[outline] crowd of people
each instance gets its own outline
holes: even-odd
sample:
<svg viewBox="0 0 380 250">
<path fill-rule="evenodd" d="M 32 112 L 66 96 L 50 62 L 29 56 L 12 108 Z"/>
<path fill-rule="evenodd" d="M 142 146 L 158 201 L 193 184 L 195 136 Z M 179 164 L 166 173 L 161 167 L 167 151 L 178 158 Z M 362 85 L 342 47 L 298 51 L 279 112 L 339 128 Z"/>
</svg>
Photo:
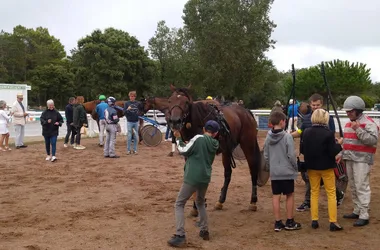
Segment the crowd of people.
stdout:
<svg viewBox="0 0 380 250">
<path fill-rule="evenodd" d="M 377 144 L 379 127 L 372 119 L 363 113 L 365 106 L 363 99 L 357 96 L 350 96 L 345 101 L 343 107 L 350 121 L 345 124 L 343 138 L 335 138 L 335 128 L 333 119 L 326 110 L 322 109 L 323 99 L 321 95 L 315 94 L 310 97 L 311 112 L 303 117 L 302 126 L 294 132 L 285 132 L 286 117 L 282 110 L 276 109 L 271 110 L 270 119 L 273 128 L 268 132 L 264 147 L 264 157 L 269 167 L 273 197 L 273 206 L 275 218 L 274 231 L 280 231 L 284 228 L 289 230 L 300 229 L 301 225 L 295 222 L 293 217 L 294 195 L 294 181 L 300 171 L 306 184 L 305 200 L 296 210 L 300 212 L 311 210 L 311 227 L 315 229 L 319 228 L 318 203 L 320 188 L 323 184 L 328 198 L 328 210 L 330 226 L 330 231 L 339 231 L 344 229 L 339 225 L 337 218 L 337 207 L 342 203 L 345 193 L 336 186 L 336 178 L 339 178 L 334 171 L 338 163 L 343 161 L 346 167 L 346 173 L 351 191 L 353 203 L 353 212 L 342 217 L 348 219 L 356 219 L 352 226 L 359 227 L 369 224 L 369 206 L 371 193 L 369 179 L 371 166 L 373 165 Z M 293 138 L 300 137 L 300 154 L 304 154 L 304 171 L 300 170 L 294 149 Z M 279 202 L 281 194 L 285 195 L 287 200 L 287 220 L 284 225 L 280 216 Z"/>
<path fill-rule="evenodd" d="M 276 102 L 270 114 L 269 120 L 271 127 L 264 142 L 264 157 L 271 181 L 273 211 L 275 220 L 273 229 L 277 232 L 283 230 L 297 230 L 302 228 L 301 224 L 294 219 L 294 211 L 302 212 L 311 210 L 311 227 L 315 229 L 319 228 L 319 193 L 322 185 L 326 191 L 328 201 L 329 231 L 339 231 L 344 229 L 338 222 L 337 207 L 342 204 L 344 193 L 336 184 L 337 175 L 334 170 L 339 162 L 344 162 L 352 197 L 353 205 L 352 213 L 343 215 L 343 218 L 355 220 L 352 226 L 359 227 L 369 225 L 369 206 L 371 198 L 371 192 L 369 179 L 377 146 L 379 127 L 372 119 L 363 113 L 365 106 L 363 99 L 357 96 L 350 96 L 345 101 L 343 107 L 350 121 L 345 124 L 343 138 L 336 138 L 334 121 L 329 112 L 323 109 L 323 96 L 314 93 L 309 99 L 310 113 L 303 116 L 301 126 L 294 131 L 289 131 L 286 127 L 287 117 L 284 113 L 280 103 Z M 219 143 L 215 138 L 220 128 L 217 122 L 211 120 L 205 123 L 202 135 L 197 135 L 188 142 L 183 142 L 179 131 L 171 131 L 179 153 L 186 157 L 183 183 L 175 203 L 176 233 L 168 242 L 171 246 L 183 246 L 186 241 L 184 226 L 184 206 L 193 194 L 197 194 L 196 203 L 200 216 L 200 236 L 205 240 L 209 239 L 207 216 L 205 208 L 205 195 L 211 178 L 212 166 Z M 99 139 L 99 146 L 104 147 L 104 158 L 119 158 L 115 151 L 116 133 L 121 131 L 115 98 L 100 95 L 96 110 L 99 117 L 100 134 Z M 10 115 L 5 112 L 6 103 L 0 100 L 0 126 L 1 142 L 0 151 L 11 150 L 8 143 L 9 137 L 8 125 L 12 115 L 16 134 L 15 143 L 16 149 L 24 148 L 24 129 L 27 115 L 22 103 L 23 95 L 17 95 L 17 100 L 13 105 Z M 71 97 L 65 111 L 67 130 L 64 146 L 68 148 L 68 141 L 74 149 L 86 149 L 81 144 L 80 128 L 87 127 L 88 122 L 82 98 Z M 46 148 L 46 161 L 57 161 L 56 152 L 57 137 L 64 120 L 60 113 L 55 109 L 53 100 L 47 100 L 47 108 L 41 115 L 40 120 Z M 142 104 L 136 101 L 136 92 L 132 90 L 129 94 L 129 101 L 125 102 L 123 113 L 127 120 L 128 137 L 126 150 L 128 154 L 138 154 L 138 146 L 139 114 Z M 298 175 L 301 171 L 302 179 L 306 182 L 305 198 L 302 204 L 295 209 L 294 182 Z M 300 153 L 305 157 L 302 169 L 295 153 L 294 138 L 300 138 Z M 281 195 L 286 195 L 286 222 L 282 221 L 280 206 Z M 103 134 L 105 130 L 106 136 L 104 140 Z M 132 148 L 132 133 L 134 143 Z"/>
</svg>

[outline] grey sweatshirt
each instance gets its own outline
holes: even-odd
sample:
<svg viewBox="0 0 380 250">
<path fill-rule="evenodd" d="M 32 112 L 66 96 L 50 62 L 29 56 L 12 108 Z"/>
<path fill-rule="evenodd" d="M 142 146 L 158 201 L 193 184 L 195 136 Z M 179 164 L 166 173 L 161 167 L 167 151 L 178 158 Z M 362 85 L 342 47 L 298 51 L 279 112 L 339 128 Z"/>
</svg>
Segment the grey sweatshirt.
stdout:
<svg viewBox="0 0 380 250">
<path fill-rule="evenodd" d="M 270 175 L 271 180 L 287 180 L 296 179 L 298 174 L 297 162 L 294 148 L 294 144 L 293 137 L 288 133 L 283 130 L 270 130 L 267 135 L 264 146 L 264 158 L 266 162 L 269 167 Z"/>
</svg>

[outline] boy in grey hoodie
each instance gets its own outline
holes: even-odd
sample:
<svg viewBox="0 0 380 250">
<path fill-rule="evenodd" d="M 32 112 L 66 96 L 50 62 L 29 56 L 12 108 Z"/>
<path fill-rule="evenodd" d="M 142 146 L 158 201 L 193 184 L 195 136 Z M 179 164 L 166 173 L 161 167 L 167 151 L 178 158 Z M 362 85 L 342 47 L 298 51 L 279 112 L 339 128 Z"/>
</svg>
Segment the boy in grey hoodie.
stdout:
<svg viewBox="0 0 380 250">
<path fill-rule="evenodd" d="M 269 131 L 266 138 L 264 146 L 264 157 L 270 172 L 271 184 L 273 196 L 272 200 L 275 219 L 274 231 L 279 232 L 284 228 L 287 230 L 295 230 L 301 228 L 301 224 L 294 221 L 294 180 L 297 178 L 298 172 L 296 157 L 294 149 L 294 143 L 292 135 L 284 131 L 286 123 L 286 117 L 284 113 L 276 111 L 270 115 L 270 119 L 273 126 L 272 130 Z M 286 201 L 287 219 L 285 225 L 283 223 L 281 219 L 280 206 L 280 202 L 281 194 L 286 195 Z"/>
</svg>

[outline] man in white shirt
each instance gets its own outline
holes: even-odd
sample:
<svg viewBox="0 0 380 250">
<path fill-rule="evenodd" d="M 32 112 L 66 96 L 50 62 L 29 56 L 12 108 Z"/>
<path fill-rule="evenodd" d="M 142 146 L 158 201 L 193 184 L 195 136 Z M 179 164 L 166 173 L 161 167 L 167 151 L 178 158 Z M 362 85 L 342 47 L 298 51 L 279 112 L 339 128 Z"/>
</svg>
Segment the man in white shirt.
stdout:
<svg viewBox="0 0 380 250">
<path fill-rule="evenodd" d="M 17 94 L 17 101 L 13 103 L 13 104 L 11 112 L 13 116 L 12 120 L 14 125 L 15 131 L 15 143 L 16 149 L 24 148 L 28 147 L 23 143 L 24 139 L 24 130 L 26 122 L 26 118 L 29 114 L 25 112 L 25 108 L 22 102 L 23 100 L 23 94 Z"/>
</svg>

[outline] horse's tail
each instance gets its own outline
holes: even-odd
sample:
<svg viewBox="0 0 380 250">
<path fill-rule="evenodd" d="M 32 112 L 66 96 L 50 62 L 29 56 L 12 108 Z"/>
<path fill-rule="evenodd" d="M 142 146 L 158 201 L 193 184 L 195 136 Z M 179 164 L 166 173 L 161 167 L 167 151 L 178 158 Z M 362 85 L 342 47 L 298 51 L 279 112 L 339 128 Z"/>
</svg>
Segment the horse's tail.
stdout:
<svg viewBox="0 0 380 250">
<path fill-rule="evenodd" d="M 256 184 L 259 177 L 259 173 L 261 170 L 261 159 L 262 161 L 260 148 L 259 146 L 257 138 L 255 144 L 254 157 L 254 175 L 256 180 Z"/>
<path fill-rule="evenodd" d="M 257 138 L 256 136 L 255 147 L 253 154 L 254 152 L 254 174 L 256 183 L 257 185 L 257 181 L 259 173 L 261 166 L 261 153 Z M 249 109 L 245 109 L 247 113 L 251 116 L 256 123 L 256 129 L 258 129 L 258 120 L 257 122 L 253 114 Z"/>
</svg>

